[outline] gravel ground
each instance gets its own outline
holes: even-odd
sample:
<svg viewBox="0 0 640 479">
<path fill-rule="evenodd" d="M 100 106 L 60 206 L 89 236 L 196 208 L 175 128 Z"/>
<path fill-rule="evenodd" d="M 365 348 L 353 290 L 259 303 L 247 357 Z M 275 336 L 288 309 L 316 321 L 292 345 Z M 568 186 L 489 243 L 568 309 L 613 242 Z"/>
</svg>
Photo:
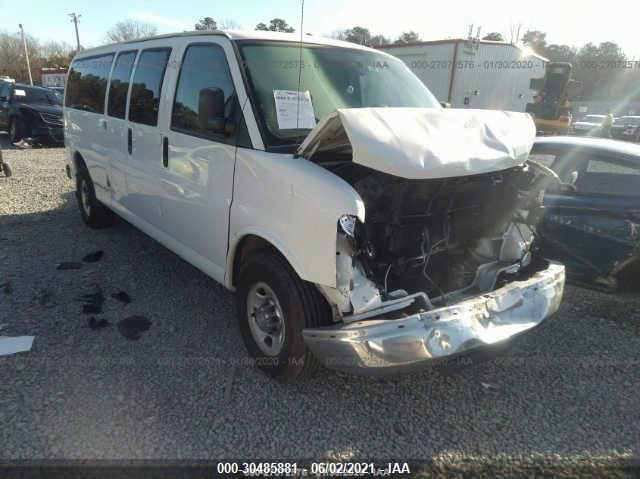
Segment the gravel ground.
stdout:
<svg viewBox="0 0 640 479">
<path fill-rule="evenodd" d="M 124 221 L 107 230 L 88 230 L 81 222 L 70 182 L 63 173 L 63 149 L 9 149 L 4 156 L 14 170 L 13 178 L 0 177 L 0 285 L 0 335 L 36 335 L 32 351 L 0 358 L 0 458 L 207 458 L 377 458 L 449 459 L 498 457 L 595 459 L 639 457 L 640 436 L 640 374 L 640 295 L 612 296 L 568 286 L 561 310 L 533 332 L 515 340 L 510 348 L 494 360 L 462 364 L 452 370 L 440 368 L 389 379 L 370 379 L 326 371 L 301 385 L 281 385 L 250 367 L 232 311 L 232 294 Z M 136 314 L 152 323 L 136 342 L 125 338 L 115 323 Z M 83 314 L 81 296 L 101 292 L 105 298 L 101 314 Z M 90 316 L 109 321 L 108 327 L 93 329 L 87 324 Z M 84 263 L 82 257 L 99 249 L 104 255 L 98 262 Z M 132 300 L 126 305 L 110 296 L 124 290 Z M 79 263 L 80 269 L 57 270 L 60 262 Z"/>
</svg>

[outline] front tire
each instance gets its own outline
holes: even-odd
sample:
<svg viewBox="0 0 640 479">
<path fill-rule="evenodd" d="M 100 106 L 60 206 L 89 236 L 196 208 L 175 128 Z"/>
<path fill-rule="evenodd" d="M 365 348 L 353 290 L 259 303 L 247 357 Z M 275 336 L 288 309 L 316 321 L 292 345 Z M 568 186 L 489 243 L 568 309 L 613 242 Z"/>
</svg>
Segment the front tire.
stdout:
<svg viewBox="0 0 640 479">
<path fill-rule="evenodd" d="M 283 382 L 299 381 L 310 377 L 319 367 L 318 361 L 314 358 L 304 342 L 301 331 L 307 327 L 317 327 L 331 324 L 331 313 L 328 304 L 312 284 L 302 281 L 284 258 L 275 252 L 266 250 L 253 255 L 240 269 L 236 299 L 236 305 L 241 333 L 248 352 L 255 361 L 257 366 L 269 375 Z"/>
<path fill-rule="evenodd" d="M 96 198 L 94 185 L 86 167 L 82 166 L 78 170 L 76 177 L 76 195 L 82 219 L 87 226 L 95 229 L 107 227 L 112 225 L 114 221 L 114 213 L 104 205 Z"/>
</svg>

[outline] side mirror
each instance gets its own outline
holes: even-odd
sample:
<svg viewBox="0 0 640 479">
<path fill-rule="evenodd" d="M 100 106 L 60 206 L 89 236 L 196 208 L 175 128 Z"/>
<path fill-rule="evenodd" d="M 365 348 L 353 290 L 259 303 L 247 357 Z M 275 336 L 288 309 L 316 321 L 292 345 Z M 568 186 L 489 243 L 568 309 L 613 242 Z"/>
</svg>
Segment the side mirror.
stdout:
<svg viewBox="0 0 640 479">
<path fill-rule="evenodd" d="M 440 103 L 443 108 L 451 108 L 451 103 L 442 101 Z"/>
<path fill-rule="evenodd" d="M 200 90 L 199 95 L 199 101 L 198 116 L 200 125 L 205 129 L 217 133 L 224 133 L 226 121 L 225 116 L 225 109 L 224 92 L 219 88 L 205 88 Z"/>
</svg>

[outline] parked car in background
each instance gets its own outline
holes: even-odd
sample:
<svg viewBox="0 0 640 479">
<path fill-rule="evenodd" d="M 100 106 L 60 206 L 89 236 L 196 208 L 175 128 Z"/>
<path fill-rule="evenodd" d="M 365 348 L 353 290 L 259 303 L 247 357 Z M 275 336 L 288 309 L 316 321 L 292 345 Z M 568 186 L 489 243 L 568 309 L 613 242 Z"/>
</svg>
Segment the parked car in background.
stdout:
<svg viewBox="0 0 640 479">
<path fill-rule="evenodd" d="M 59 93 L 46 88 L 14 83 L 0 82 L 0 130 L 8 131 L 11 143 L 16 143 L 23 139 L 31 138 L 35 143 L 43 143 L 64 144 L 61 97 Z"/>
<path fill-rule="evenodd" d="M 236 293 L 239 327 L 249 353 L 266 373 L 286 381 L 310 375 L 318 361 L 330 367 L 358 372 L 383 373 L 425 366 L 429 361 L 492 345 L 535 327 L 558 309 L 564 289 L 564 266 L 539 256 L 532 248 L 534 224 L 542 211 L 540 178 L 554 178 L 552 173 L 525 165 L 536 132 L 532 119 L 525 113 L 442 108 L 429 90 L 399 59 L 367 47 L 329 39 L 260 31 L 187 33 L 163 36 L 81 51 L 69 69 L 64 108 L 68 175 L 75 180 L 80 213 L 88 227 L 108 226 L 115 212 Z"/>
<path fill-rule="evenodd" d="M 602 136 L 604 132 L 604 125 L 607 115 L 592 114 L 584 116 L 580 121 L 574 122 L 571 128 L 571 134 L 578 136 Z"/>
<path fill-rule="evenodd" d="M 623 116 L 615 120 L 611 130 L 612 136 L 613 138 L 618 139 L 635 142 L 640 142 L 640 116 Z"/>
<path fill-rule="evenodd" d="M 640 146 L 609 139 L 563 137 L 545 138 L 537 138 L 530 155 L 530 159 L 542 163 L 556 172 L 561 182 L 547 189 L 544 198 L 545 213 L 538 229 L 540 246 L 545 255 L 559 260 L 566 265 L 568 277 L 576 282 L 594 286 L 611 291 L 632 286 L 640 281 Z"/>
</svg>

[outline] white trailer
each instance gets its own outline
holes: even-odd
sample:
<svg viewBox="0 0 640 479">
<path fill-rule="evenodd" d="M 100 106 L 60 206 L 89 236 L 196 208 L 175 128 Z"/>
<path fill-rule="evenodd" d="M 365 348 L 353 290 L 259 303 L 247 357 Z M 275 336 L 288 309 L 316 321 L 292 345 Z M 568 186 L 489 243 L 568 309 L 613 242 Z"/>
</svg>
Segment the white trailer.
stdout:
<svg viewBox="0 0 640 479">
<path fill-rule="evenodd" d="M 416 42 L 400 45 L 387 45 L 378 48 L 401 59 L 428 87 L 441 102 L 449 102 L 452 107 L 508 110 L 524 112 L 527 103 L 533 102 L 533 98 L 544 76 L 547 59 L 532 52 L 525 47 L 505 42 L 487 41 L 472 39 L 450 39 L 436 41 Z"/>
</svg>

